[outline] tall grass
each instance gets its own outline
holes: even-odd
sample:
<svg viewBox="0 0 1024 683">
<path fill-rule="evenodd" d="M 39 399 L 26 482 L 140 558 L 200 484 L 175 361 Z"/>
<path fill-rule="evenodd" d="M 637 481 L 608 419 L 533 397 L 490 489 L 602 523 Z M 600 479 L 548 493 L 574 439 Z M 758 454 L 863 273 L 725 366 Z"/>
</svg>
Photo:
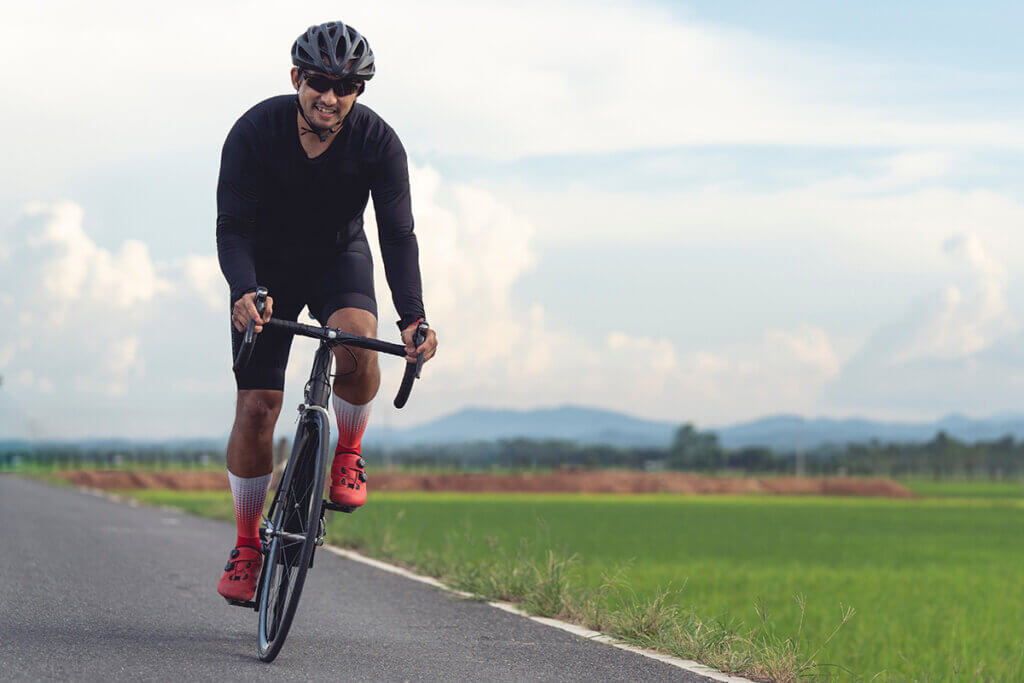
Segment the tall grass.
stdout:
<svg viewBox="0 0 1024 683">
<path fill-rule="evenodd" d="M 1024 590 L 1024 501 L 966 496 L 905 501 L 859 499 L 633 496 L 413 494 L 375 494 L 366 509 L 330 520 L 328 541 L 414 567 L 478 596 L 516 602 L 535 613 L 569 619 L 629 641 L 704 662 L 717 668 L 781 681 L 793 676 L 845 680 L 947 680 L 958 676 L 981 680 L 1024 680 Z M 141 498 L 231 520 L 230 498 L 219 493 L 221 512 L 212 512 L 211 493 L 140 492 Z"/>
</svg>

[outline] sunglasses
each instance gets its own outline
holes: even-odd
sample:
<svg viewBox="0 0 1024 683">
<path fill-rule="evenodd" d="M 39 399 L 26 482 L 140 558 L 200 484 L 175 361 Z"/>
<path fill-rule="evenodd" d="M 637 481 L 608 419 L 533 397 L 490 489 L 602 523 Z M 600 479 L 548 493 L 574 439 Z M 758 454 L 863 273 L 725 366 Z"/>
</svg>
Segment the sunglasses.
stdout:
<svg viewBox="0 0 1024 683">
<path fill-rule="evenodd" d="M 307 85 L 319 93 L 324 93 L 331 88 L 338 97 L 344 97 L 358 92 L 362 85 L 362 81 L 350 80 L 339 80 L 331 79 L 325 76 L 303 72 Z"/>
</svg>

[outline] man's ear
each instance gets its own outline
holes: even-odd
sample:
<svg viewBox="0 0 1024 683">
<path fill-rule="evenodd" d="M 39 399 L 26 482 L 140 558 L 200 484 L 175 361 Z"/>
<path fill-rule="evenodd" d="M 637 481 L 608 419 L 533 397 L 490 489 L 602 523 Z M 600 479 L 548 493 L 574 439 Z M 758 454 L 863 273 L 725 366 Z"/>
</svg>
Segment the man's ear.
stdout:
<svg viewBox="0 0 1024 683">
<path fill-rule="evenodd" d="M 299 82 L 300 70 L 296 67 L 291 68 L 291 79 L 294 89 L 299 90 Z"/>
</svg>

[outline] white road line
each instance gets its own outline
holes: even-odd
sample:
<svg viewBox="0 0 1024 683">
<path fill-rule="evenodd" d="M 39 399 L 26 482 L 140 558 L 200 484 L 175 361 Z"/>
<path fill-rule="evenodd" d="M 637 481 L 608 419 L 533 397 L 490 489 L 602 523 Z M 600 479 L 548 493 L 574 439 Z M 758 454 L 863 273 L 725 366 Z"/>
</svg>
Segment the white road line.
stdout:
<svg viewBox="0 0 1024 683">
<path fill-rule="evenodd" d="M 559 620 L 531 615 L 510 603 L 491 601 L 488 605 L 550 627 L 559 629 L 583 638 L 605 644 L 665 663 L 723 683 L 755 683 L 749 679 L 723 673 L 692 660 L 687 660 L 659 653 L 622 642 L 610 636 Z M 339 556 L 428 585 L 465 598 L 474 598 L 472 594 L 452 588 L 431 577 L 420 575 L 398 566 L 367 557 L 357 552 L 328 544 L 324 544 L 324 549 Z M 81 491 L 122 504 L 126 503 L 134 507 L 138 506 L 137 501 L 94 488 L 78 487 Z M 180 513 L 180 510 L 165 507 L 164 509 Z"/>
<path fill-rule="evenodd" d="M 687 660 L 659 653 L 625 643 L 607 635 L 556 619 L 534 616 L 527 613 L 510 603 L 493 601 L 486 604 L 499 609 L 529 619 L 540 624 L 565 631 L 580 637 L 602 643 L 662 662 L 723 683 L 752 683 L 749 679 L 723 673 L 692 660 Z M 451 588 L 433 578 L 416 574 L 401 567 L 367 557 L 357 552 L 331 545 L 325 544 L 323 548 L 339 556 L 358 562 L 467 598 L 473 598 L 472 594 Z"/>
</svg>

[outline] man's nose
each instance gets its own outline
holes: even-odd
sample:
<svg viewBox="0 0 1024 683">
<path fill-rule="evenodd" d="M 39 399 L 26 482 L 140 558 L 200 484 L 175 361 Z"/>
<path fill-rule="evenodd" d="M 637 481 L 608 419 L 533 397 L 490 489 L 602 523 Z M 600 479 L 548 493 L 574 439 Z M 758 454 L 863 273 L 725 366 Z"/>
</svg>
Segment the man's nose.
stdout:
<svg viewBox="0 0 1024 683">
<path fill-rule="evenodd" d="M 332 106 L 336 104 L 338 98 L 336 94 L 332 88 L 328 88 L 325 93 L 320 93 L 319 100 L 323 104 L 328 106 Z"/>
</svg>

